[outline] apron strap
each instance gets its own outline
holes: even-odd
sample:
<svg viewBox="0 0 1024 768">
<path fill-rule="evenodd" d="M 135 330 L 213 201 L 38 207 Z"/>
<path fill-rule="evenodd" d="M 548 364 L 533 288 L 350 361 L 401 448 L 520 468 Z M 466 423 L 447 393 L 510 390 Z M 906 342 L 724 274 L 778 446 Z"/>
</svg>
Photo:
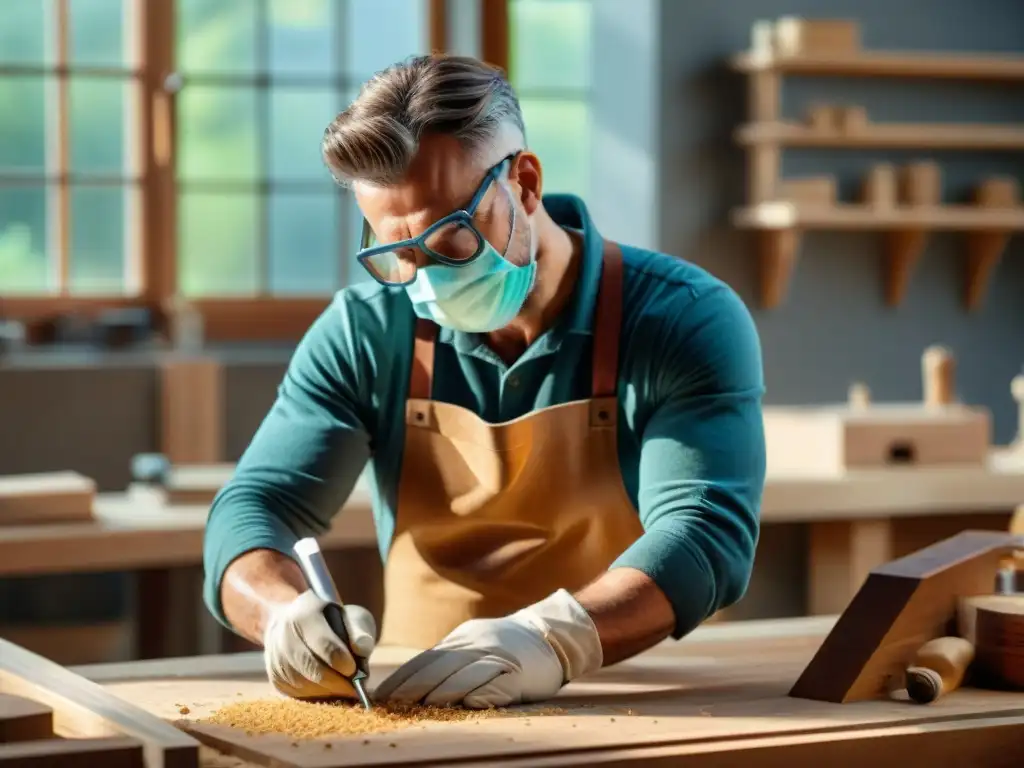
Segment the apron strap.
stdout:
<svg viewBox="0 0 1024 768">
<path fill-rule="evenodd" d="M 618 244 L 604 239 L 603 250 L 603 266 L 594 316 L 592 378 L 592 398 L 613 397 L 617 394 L 620 331 L 622 319 L 623 287 L 623 266 L 621 249 Z"/>
<path fill-rule="evenodd" d="M 603 246 L 603 266 L 595 310 L 592 373 L 592 397 L 612 397 L 616 395 L 618 375 L 619 343 L 622 315 L 623 273 L 621 246 L 605 239 Z M 417 318 L 414 342 L 414 349 L 407 399 L 431 399 L 436 337 L 439 329 L 433 321 Z"/>
<path fill-rule="evenodd" d="M 439 327 L 434 322 L 421 318 L 417 318 L 414 343 L 414 351 L 410 375 L 408 394 L 408 399 L 418 399 L 427 400 L 431 399 L 435 349 L 435 342 Z"/>
</svg>

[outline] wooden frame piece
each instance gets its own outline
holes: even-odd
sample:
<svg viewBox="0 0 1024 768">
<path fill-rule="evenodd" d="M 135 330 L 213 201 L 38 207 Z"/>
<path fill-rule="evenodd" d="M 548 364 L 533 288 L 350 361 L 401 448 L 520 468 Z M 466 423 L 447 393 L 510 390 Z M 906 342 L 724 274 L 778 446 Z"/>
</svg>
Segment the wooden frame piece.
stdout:
<svg viewBox="0 0 1024 768">
<path fill-rule="evenodd" d="M 791 690 L 789 696 L 839 703 L 881 698 L 902 684 L 903 671 L 921 645 L 931 639 L 944 635 L 955 626 L 958 600 L 962 597 L 991 593 L 994 589 L 997 571 L 1003 558 L 1024 545 L 1024 538 L 1001 532 L 966 531 L 958 535 L 873 570 Z"/>
<path fill-rule="evenodd" d="M 161 451 L 172 464 L 215 464 L 223 461 L 224 441 L 224 374 L 220 361 L 207 358 L 182 359 L 172 357 L 162 362 L 160 368 L 160 391 L 161 405 L 159 430 Z"/>
<path fill-rule="evenodd" d="M 69 738 L 95 738 L 126 737 L 142 742 L 147 768 L 199 768 L 199 743 L 171 724 L 120 699 L 93 682 L 79 676 L 55 663 L 0 638 L 0 692 L 29 698 L 53 709 L 55 734 Z"/>
</svg>

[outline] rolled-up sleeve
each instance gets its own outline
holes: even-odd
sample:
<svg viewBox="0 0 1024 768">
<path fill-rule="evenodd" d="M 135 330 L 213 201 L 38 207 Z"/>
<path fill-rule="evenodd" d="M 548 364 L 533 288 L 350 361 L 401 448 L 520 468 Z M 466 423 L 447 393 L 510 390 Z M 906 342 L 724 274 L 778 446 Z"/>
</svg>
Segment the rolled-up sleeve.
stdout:
<svg viewBox="0 0 1024 768">
<path fill-rule="evenodd" d="M 747 589 L 759 533 L 759 516 L 765 476 L 765 444 L 761 405 L 764 389 L 760 343 L 754 322 L 742 300 L 730 289 L 723 286 L 699 298 L 663 326 L 658 360 L 653 364 L 650 391 L 655 402 L 643 428 L 638 491 L 639 513 L 645 532 L 612 566 L 631 567 L 646 573 L 666 595 L 675 610 L 675 639 L 686 635 L 713 613 L 738 601 Z"/>
<path fill-rule="evenodd" d="M 315 321 L 298 346 L 280 386 L 275 401 L 238 464 L 234 476 L 215 498 L 209 514 L 204 541 L 204 601 L 213 615 L 227 627 L 220 600 L 220 589 L 225 570 L 236 558 L 252 550 L 266 548 L 290 555 L 297 538 L 324 533 L 352 490 L 370 455 L 370 437 L 367 428 L 367 376 L 359 339 L 344 301 L 339 298 Z"/>
</svg>

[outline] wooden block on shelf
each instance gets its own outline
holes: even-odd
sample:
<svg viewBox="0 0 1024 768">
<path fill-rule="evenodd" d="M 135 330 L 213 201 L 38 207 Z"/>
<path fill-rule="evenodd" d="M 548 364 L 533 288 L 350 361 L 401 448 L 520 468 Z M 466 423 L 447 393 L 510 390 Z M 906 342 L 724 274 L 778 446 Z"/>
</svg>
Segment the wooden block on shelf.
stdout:
<svg viewBox="0 0 1024 768">
<path fill-rule="evenodd" d="M 855 20 L 833 19 L 807 19 L 788 15 L 777 20 L 775 26 L 774 44 L 775 52 L 781 56 L 852 55 L 861 51 L 861 36 L 859 23 Z"/>
<path fill-rule="evenodd" d="M 91 520 L 96 492 L 96 486 L 94 481 L 75 472 L 61 472 L 0 476 L 0 525 L 25 525 L 64 522 L 79 522 Z"/>
<path fill-rule="evenodd" d="M 917 161 L 903 166 L 900 182 L 900 199 L 905 204 L 915 206 L 932 206 L 941 204 L 941 169 L 935 161 Z"/>
<path fill-rule="evenodd" d="M 930 408 L 915 403 L 871 404 L 865 407 L 847 404 L 815 407 L 767 407 L 763 410 L 769 473 L 815 472 L 841 473 L 849 469 L 874 469 L 898 466 L 931 466 L 955 464 L 982 465 L 987 459 L 991 443 L 991 416 L 987 409 L 953 405 L 942 408 Z"/>
<path fill-rule="evenodd" d="M 811 129 L 816 131 L 831 132 L 836 130 L 838 126 L 837 117 L 837 108 L 833 105 L 818 103 L 810 105 L 806 113 L 806 123 Z"/>
<path fill-rule="evenodd" d="M 842 132 L 853 133 L 865 129 L 868 125 L 868 115 L 866 107 L 858 105 L 848 105 L 836 108 L 836 114 L 838 126 Z"/>
<path fill-rule="evenodd" d="M 884 208 L 894 208 L 897 203 L 897 173 L 894 165 L 886 163 L 880 163 L 874 165 L 869 169 L 864 181 L 863 197 L 865 204 L 873 207 Z"/>
<path fill-rule="evenodd" d="M 181 465 L 172 467 L 165 483 L 166 503 L 171 505 L 210 504 L 220 489 L 224 486 L 234 473 L 235 463 L 220 463 L 204 465 Z"/>
<path fill-rule="evenodd" d="M 824 175 L 820 176 L 814 176 L 780 179 L 778 197 L 783 200 L 804 204 L 815 205 L 834 205 L 837 198 L 837 184 L 834 176 Z"/>
<path fill-rule="evenodd" d="M 1016 179 L 1011 177 L 991 177 L 983 180 L 978 186 L 975 192 L 975 199 L 978 205 L 986 207 L 1001 208 L 1013 208 L 1020 204 L 1020 187 Z"/>
</svg>

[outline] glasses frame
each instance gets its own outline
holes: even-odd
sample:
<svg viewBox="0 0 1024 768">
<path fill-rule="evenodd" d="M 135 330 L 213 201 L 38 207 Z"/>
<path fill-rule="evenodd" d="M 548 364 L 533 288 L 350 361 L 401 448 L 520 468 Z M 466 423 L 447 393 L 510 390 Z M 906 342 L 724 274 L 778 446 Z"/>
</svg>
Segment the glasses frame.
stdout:
<svg viewBox="0 0 1024 768">
<path fill-rule="evenodd" d="M 404 248 L 416 248 L 430 259 L 438 263 L 453 267 L 465 267 L 477 260 L 486 248 L 487 240 L 473 222 L 473 217 L 483 198 L 493 183 L 499 179 L 506 166 L 519 153 L 518 151 L 509 155 L 488 170 L 484 178 L 467 207 L 455 211 L 436 221 L 416 237 L 376 246 L 368 247 L 361 247 L 356 256 L 358 262 L 380 284 L 395 287 L 401 287 L 413 284 L 419 269 L 418 265 L 414 270 L 410 279 L 403 281 L 385 281 L 367 264 L 374 256 Z M 477 247 L 475 253 L 467 259 L 453 259 L 431 249 L 426 243 L 427 238 L 441 228 L 452 223 L 458 223 L 471 231 L 477 239 Z M 365 244 L 373 233 L 368 221 L 364 217 L 361 239 L 361 246 Z M 516 212 L 513 204 L 511 220 L 513 232 L 515 227 Z"/>
</svg>

